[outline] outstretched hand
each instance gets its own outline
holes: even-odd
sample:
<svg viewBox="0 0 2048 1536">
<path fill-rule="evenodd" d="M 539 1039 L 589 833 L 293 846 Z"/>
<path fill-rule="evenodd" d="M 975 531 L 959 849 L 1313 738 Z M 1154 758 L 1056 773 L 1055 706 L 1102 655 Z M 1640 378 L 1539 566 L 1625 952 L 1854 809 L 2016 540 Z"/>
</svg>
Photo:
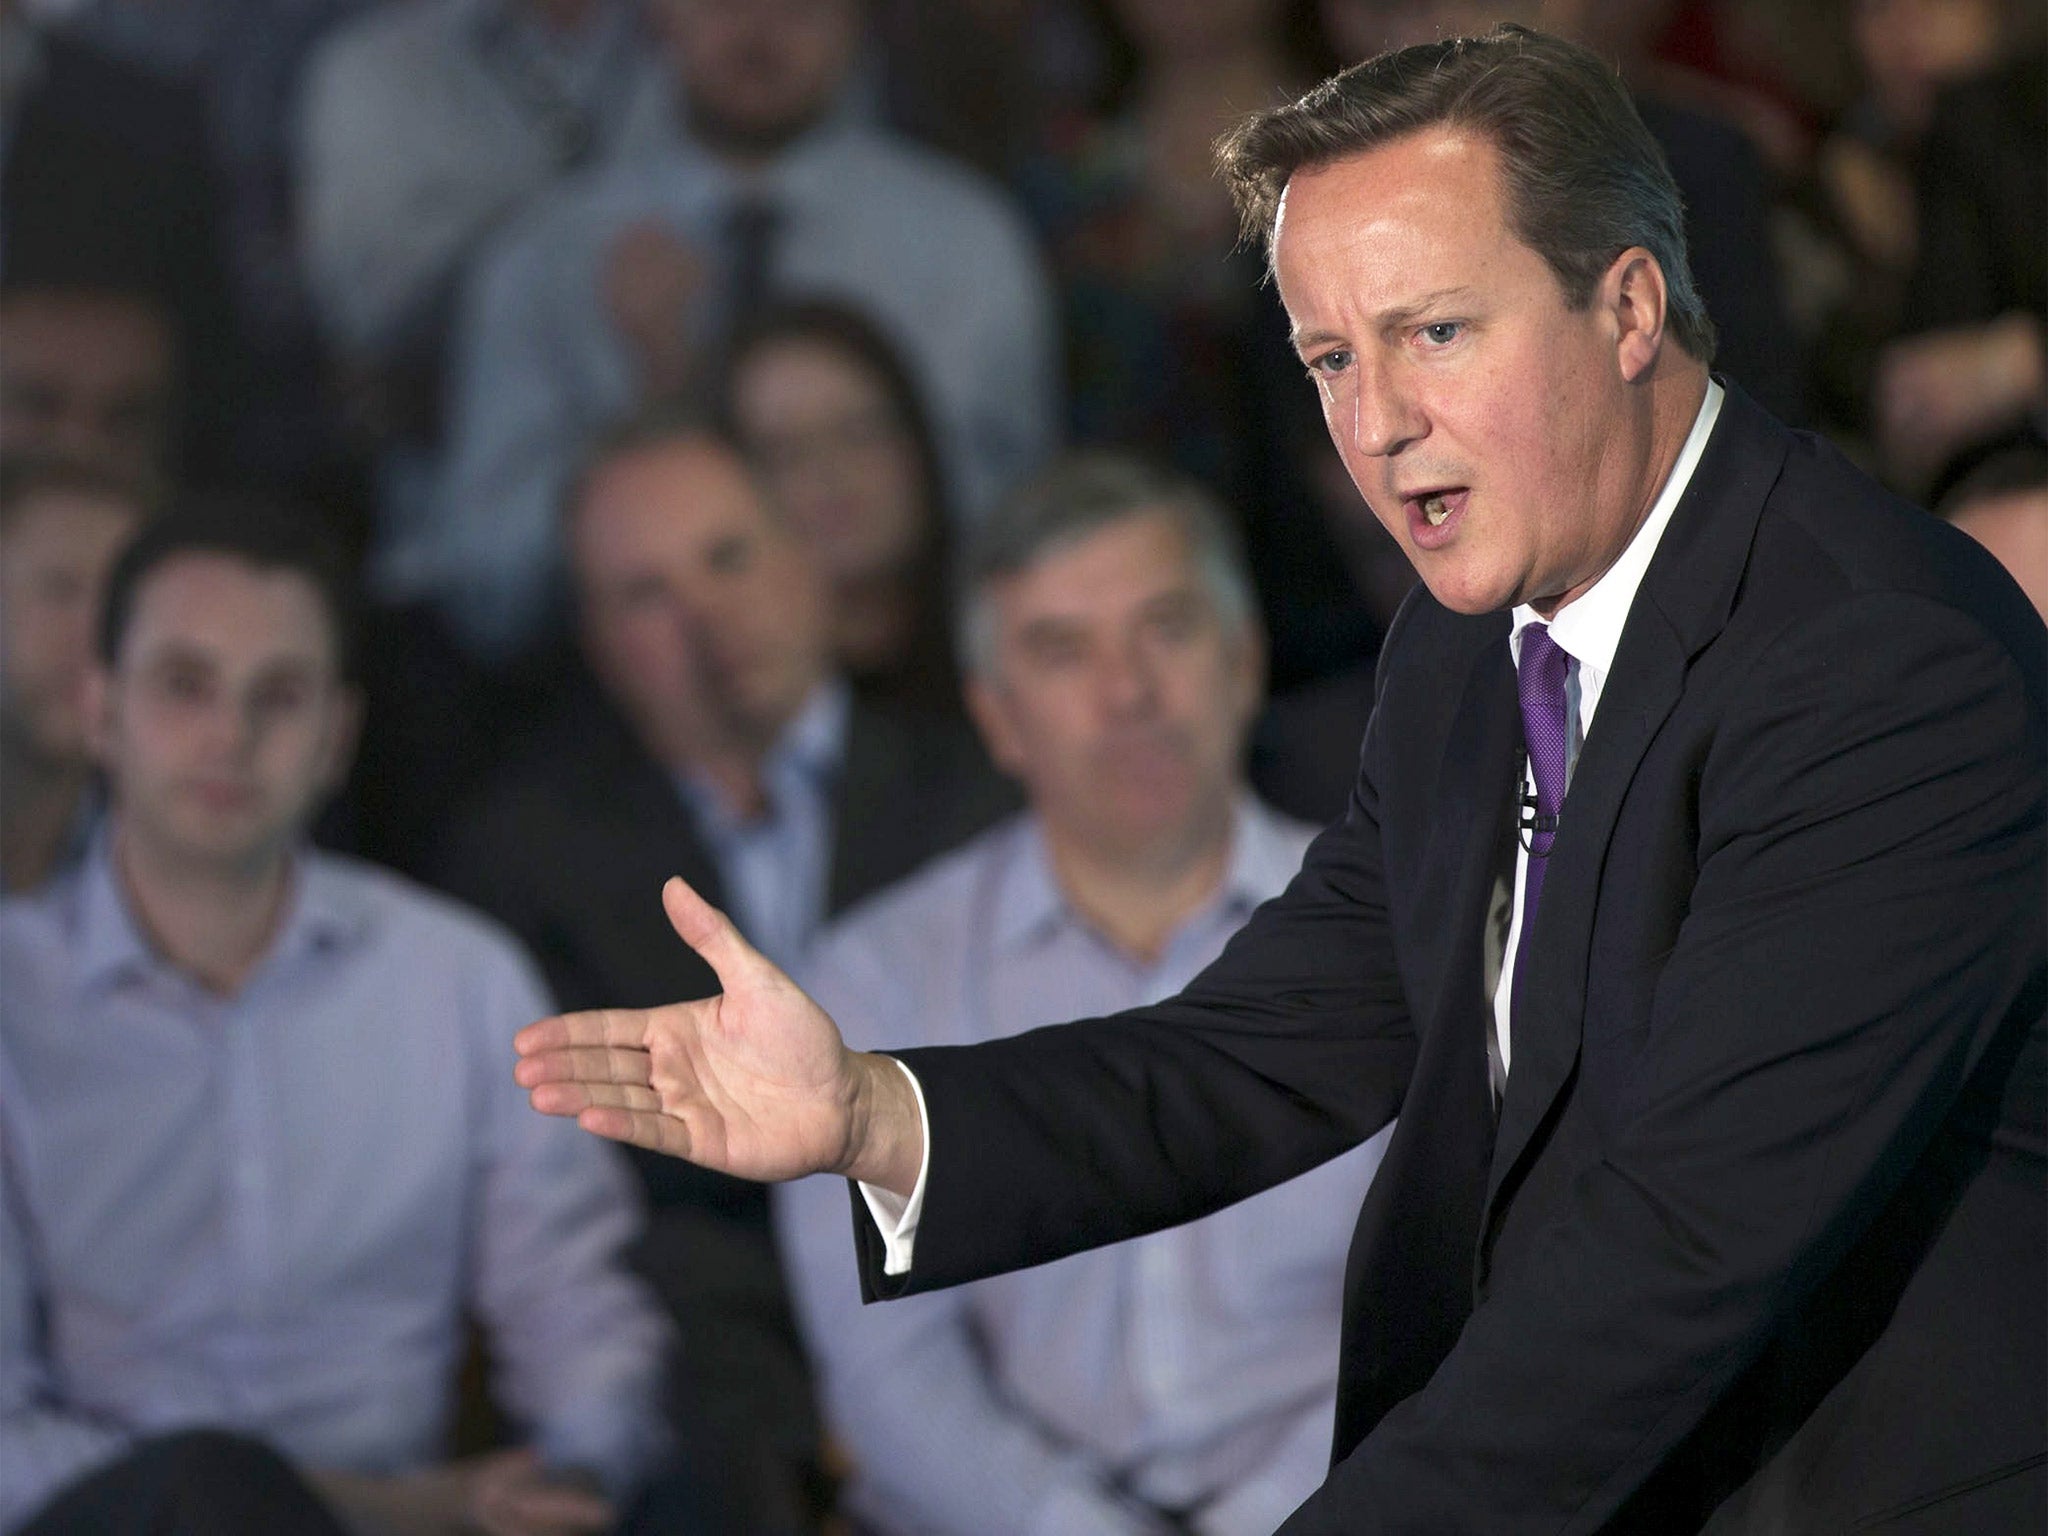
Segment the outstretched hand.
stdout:
<svg viewBox="0 0 2048 1536">
<path fill-rule="evenodd" d="M 675 932 L 711 966 L 723 988 L 720 995 L 643 1010 L 599 1010 L 544 1019 L 518 1034 L 516 1078 L 541 1113 L 572 1117 L 587 1130 L 751 1180 L 782 1180 L 817 1172 L 838 1172 L 908 1196 L 922 1159 L 922 1127 L 909 1081 L 889 1059 L 849 1051 L 831 1018 L 680 878 L 673 878 L 661 896 Z"/>
</svg>

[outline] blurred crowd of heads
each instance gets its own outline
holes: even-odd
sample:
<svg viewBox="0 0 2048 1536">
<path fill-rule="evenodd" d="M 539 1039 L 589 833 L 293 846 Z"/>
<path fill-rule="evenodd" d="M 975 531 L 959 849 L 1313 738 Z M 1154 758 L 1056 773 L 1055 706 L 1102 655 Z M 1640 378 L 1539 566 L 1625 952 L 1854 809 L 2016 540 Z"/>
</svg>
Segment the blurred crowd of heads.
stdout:
<svg viewBox="0 0 2048 1536">
<path fill-rule="evenodd" d="M 1235 192 L 1252 242 L 1263 245 L 1290 172 L 1442 122 L 1518 136 L 1505 161 L 1513 226 L 1576 299 L 1622 246 L 1647 245 L 1670 283 L 1672 339 L 1702 360 L 1715 356 L 1715 322 L 1692 282 L 1683 216 L 1668 181 L 1614 175 L 1599 134 L 1518 100 L 1513 74 L 1447 48 L 1315 87 L 1316 112 L 1273 114 L 1225 142 L 1220 181 L 1208 172 L 1209 144 L 1244 107 L 1265 106 L 1377 51 L 1514 21 L 1585 41 L 1638 89 L 1734 123 L 1767 168 L 1788 313 L 1812 367 L 1801 391 L 1809 418 L 1913 495 L 1940 498 L 2043 597 L 2042 317 L 2018 310 L 1946 318 L 1909 337 L 1921 155 L 1960 93 L 2040 48 L 2040 17 L 2007 0 L 1844 0 L 1811 9 L 1704 0 L 982 0 L 955 8 L 900 0 L 645 0 L 645 47 L 671 77 L 684 131 L 735 166 L 762 163 L 835 118 L 897 124 L 1022 189 L 1076 143 L 1075 122 L 1131 124 L 1142 170 L 1125 224 L 1163 229 L 1177 272 L 1242 258 L 1221 194 Z M 1198 690 L 1237 750 L 1266 672 L 1291 685 L 1350 663 L 1341 614 L 1382 625 L 1405 580 L 1294 403 L 1265 434 L 1299 526 L 1242 503 L 1247 482 L 1151 439 L 1090 440 L 1076 388 L 1078 456 L 1061 460 L 978 519 L 953 503 L 930 398 L 886 325 L 842 297 L 791 295 L 761 304 L 634 416 L 592 436 L 560 509 L 577 648 L 590 676 L 665 757 L 721 742 L 758 752 L 825 676 L 945 709 L 967 703 L 1000 760 L 1030 780 L 1029 723 L 1002 706 L 1067 643 L 1012 618 L 1046 569 L 1066 591 L 1101 549 L 1180 571 L 1221 647 Z M 269 375 L 244 260 L 227 262 L 245 355 L 234 362 L 162 252 L 109 262 L 63 192 L 25 172 L 10 183 L 0 304 L 0 585 L 5 601 L 0 727 L 18 783 L 83 771 L 93 616 L 119 546 L 166 507 L 181 526 L 320 519 L 345 560 L 375 537 L 380 420 L 344 347 L 311 354 L 316 428 L 265 436 L 220 415 L 239 401 L 267 422 L 292 391 Z M 690 252 L 641 229 L 613 246 L 605 287 L 615 321 L 658 338 L 679 288 L 707 281 Z M 118 12 L 129 35 L 149 33 L 149 7 L 8 5 L 7 33 L 54 38 Z M 1067 245 L 1048 227 L 1046 257 L 1069 297 L 1103 281 L 1101 229 Z M 200 542 L 121 566 L 108 631 L 118 643 L 146 608 L 133 589 L 159 562 L 194 565 Z M 0 69 L 11 149 L 25 149 L 36 68 Z M 563 30 L 585 26 L 613 0 L 501 0 Z M 122 145 L 120 124 L 61 123 L 90 148 L 96 128 L 139 169 L 168 145 Z M 1060 311 L 1076 358 L 1116 346 L 1072 303 Z M 1300 573 L 1331 585 L 1308 620 L 1324 649 L 1301 648 Z M 214 552 L 254 568 L 301 567 L 252 539 Z M 334 635 L 344 633 L 339 584 L 326 573 L 315 584 Z M 1191 110 L 1189 90 L 1203 80 L 1251 95 Z M 1199 305 L 1201 282 L 1175 277 L 1170 307 Z M 257 486 L 263 494 L 195 499 L 198 484 Z M 209 173 L 231 183 L 238 161 L 213 146 Z M 336 33 L 376 6 L 334 3 Z M 1619 97 L 1589 78 L 1586 99 L 1618 112 Z M 1331 112 L 1370 80 L 1373 106 Z M 1156 250 L 1132 283 L 1157 284 Z"/>
</svg>

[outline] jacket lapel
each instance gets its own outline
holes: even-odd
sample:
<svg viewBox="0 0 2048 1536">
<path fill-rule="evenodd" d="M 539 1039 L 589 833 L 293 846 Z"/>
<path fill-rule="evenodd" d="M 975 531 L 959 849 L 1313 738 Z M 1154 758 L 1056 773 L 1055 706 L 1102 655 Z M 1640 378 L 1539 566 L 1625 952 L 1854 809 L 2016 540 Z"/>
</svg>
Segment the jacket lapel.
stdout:
<svg viewBox="0 0 2048 1536">
<path fill-rule="evenodd" d="M 1782 468 L 1788 440 L 1782 430 L 1731 384 L 1712 438 L 1643 578 L 1565 800 L 1529 948 L 1530 973 L 1522 979 L 1524 1005 L 1515 1019 L 1512 1066 L 1502 1106 L 1482 1232 L 1491 1232 L 1501 1191 L 1570 1078 L 1578 1060 L 1594 917 L 1621 807 L 1643 758 L 1682 694 L 1688 664 L 1721 630 L 1734 603 L 1765 497 Z"/>
</svg>

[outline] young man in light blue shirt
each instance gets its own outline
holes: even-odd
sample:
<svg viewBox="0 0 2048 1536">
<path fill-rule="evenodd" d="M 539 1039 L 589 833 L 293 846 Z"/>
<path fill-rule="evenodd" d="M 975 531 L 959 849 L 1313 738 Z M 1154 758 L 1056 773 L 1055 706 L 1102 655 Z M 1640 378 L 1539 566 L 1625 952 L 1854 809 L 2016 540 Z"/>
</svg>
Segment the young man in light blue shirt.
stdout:
<svg viewBox="0 0 2048 1536">
<path fill-rule="evenodd" d="M 638 1223 L 624 1169 L 599 1149 L 538 1123 L 501 1079 L 508 1039 L 547 999 L 529 961 L 494 925 L 384 873 L 306 847 L 307 821 L 347 764 L 359 709 L 346 672 L 346 597 L 318 547 L 289 522 L 238 508 L 190 508 L 154 523 L 115 565 L 86 715 L 110 788 L 110 814 L 80 867 L 0 915 L 0 1529 L 306 1530 L 311 1496 L 357 1531 L 548 1533 L 604 1530 L 657 1463 L 663 1442 L 656 1392 L 670 1331 L 618 1258 Z M 455 1462 L 446 1458 L 466 1311 L 484 1325 L 518 1446 Z M 254 1475 L 276 1481 L 283 1504 L 232 1513 Z M 192 1431 L 227 1431 L 277 1453 L 222 1459 L 219 1440 Z"/>
</svg>

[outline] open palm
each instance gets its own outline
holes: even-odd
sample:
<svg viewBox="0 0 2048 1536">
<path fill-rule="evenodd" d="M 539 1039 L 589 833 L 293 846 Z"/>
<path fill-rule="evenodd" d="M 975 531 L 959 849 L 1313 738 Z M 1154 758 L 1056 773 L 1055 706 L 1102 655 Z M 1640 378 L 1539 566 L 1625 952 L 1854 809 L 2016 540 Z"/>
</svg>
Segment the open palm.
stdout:
<svg viewBox="0 0 2048 1536">
<path fill-rule="evenodd" d="M 530 1026 L 517 1037 L 517 1079 L 542 1113 L 574 1117 L 584 1129 L 748 1179 L 775 1180 L 853 1168 L 866 1100 L 862 1058 L 846 1049 L 836 1025 L 794 982 L 744 940 L 730 922 L 680 879 L 671 879 L 661 897 L 677 934 L 710 964 L 724 989 L 721 995 L 644 1010 L 600 1010 L 552 1017 Z"/>
</svg>

